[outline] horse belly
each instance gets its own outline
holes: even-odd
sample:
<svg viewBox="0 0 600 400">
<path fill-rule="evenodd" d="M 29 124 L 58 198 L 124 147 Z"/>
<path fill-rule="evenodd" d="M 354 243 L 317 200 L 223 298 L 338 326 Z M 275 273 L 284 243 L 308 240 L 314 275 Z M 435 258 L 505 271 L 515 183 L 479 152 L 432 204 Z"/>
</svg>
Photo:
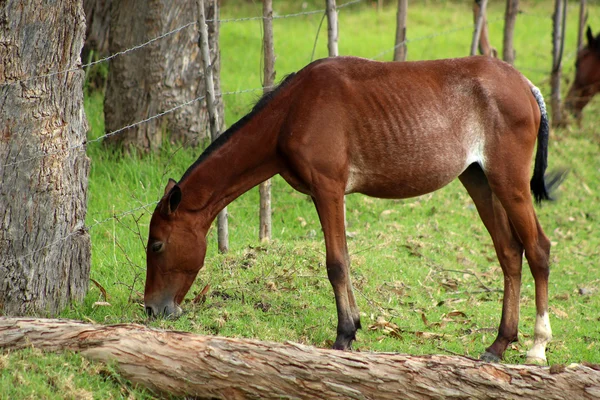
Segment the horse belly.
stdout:
<svg viewBox="0 0 600 400">
<path fill-rule="evenodd" d="M 418 196 L 435 191 L 447 185 L 462 173 L 472 161 L 466 152 L 458 150 L 454 152 L 445 152 L 444 155 L 423 153 L 414 158 L 398 157 L 380 157 L 370 160 L 361 160 L 361 162 L 353 162 L 349 165 L 348 178 L 346 188 L 346 193 L 361 193 L 369 196 L 381 198 L 406 198 Z"/>
</svg>

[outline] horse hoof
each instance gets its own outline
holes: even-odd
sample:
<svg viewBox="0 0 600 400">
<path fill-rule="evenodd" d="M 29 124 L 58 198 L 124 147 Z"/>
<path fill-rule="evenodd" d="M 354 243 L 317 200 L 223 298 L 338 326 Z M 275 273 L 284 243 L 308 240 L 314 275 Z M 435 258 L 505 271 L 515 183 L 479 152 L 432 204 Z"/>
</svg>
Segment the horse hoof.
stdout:
<svg viewBox="0 0 600 400">
<path fill-rule="evenodd" d="M 498 363 L 501 361 L 499 357 L 494 354 L 491 353 L 487 351 L 480 356 L 480 360 L 491 363 Z"/>
<path fill-rule="evenodd" d="M 340 350 L 344 351 L 348 350 L 352 350 L 351 345 L 350 343 L 339 343 L 337 342 L 331 347 L 335 350 Z"/>
<path fill-rule="evenodd" d="M 531 356 L 527 356 L 525 363 L 526 364 L 530 364 L 542 366 L 546 366 L 547 365 L 547 361 L 546 358 L 535 357 Z"/>
</svg>

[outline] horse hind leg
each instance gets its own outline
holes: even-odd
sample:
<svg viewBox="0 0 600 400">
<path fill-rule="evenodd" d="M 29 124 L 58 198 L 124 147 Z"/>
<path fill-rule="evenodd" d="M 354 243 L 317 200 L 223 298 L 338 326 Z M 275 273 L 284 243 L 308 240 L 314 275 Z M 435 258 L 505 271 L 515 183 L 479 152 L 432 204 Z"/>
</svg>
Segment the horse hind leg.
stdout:
<svg viewBox="0 0 600 400">
<path fill-rule="evenodd" d="M 498 199 L 493 193 L 486 177 L 479 165 L 473 163 L 459 178 L 473 200 L 481 218 L 492 239 L 497 256 L 503 272 L 504 280 L 504 293 L 501 320 L 497 337 L 493 343 L 481 356 L 482 360 L 490 362 L 499 362 L 509 344 L 517 340 L 518 336 L 519 308 L 523 247 L 514 232 L 504 209 Z"/>
<path fill-rule="evenodd" d="M 531 195 L 529 189 L 529 182 L 525 179 L 512 179 L 510 184 L 496 187 L 492 186 L 494 192 L 501 202 L 514 229 L 523 245 L 525 256 L 527 260 L 535 282 L 536 321 L 534 331 L 534 344 L 527 354 L 527 363 L 546 364 L 545 349 L 552 337 L 552 333 L 548 315 L 548 284 L 549 274 L 550 242 L 542 230 L 534 210 Z"/>
</svg>

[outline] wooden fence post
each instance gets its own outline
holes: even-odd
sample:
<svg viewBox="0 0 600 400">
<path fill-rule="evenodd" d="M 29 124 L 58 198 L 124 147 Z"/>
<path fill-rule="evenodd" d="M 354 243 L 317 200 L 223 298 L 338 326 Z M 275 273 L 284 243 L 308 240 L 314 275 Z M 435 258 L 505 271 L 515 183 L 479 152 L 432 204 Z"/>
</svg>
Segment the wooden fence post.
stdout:
<svg viewBox="0 0 600 400">
<path fill-rule="evenodd" d="M 398 0 L 397 23 L 396 38 L 394 52 L 394 61 L 405 61 L 407 56 L 406 33 L 407 10 L 408 6 L 408 0 Z"/>
<path fill-rule="evenodd" d="M 553 18 L 553 62 L 551 74 L 551 95 L 552 125 L 554 127 L 563 125 L 561 106 L 560 83 L 562 71 L 562 57 L 564 45 L 564 34 L 567 10 L 566 7 L 567 3 L 566 0 L 555 0 L 555 8 Z"/>
<path fill-rule="evenodd" d="M 513 45 L 514 29 L 518 12 L 519 0 L 507 0 L 506 4 L 505 19 L 503 42 L 503 60 L 511 64 L 514 64 L 515 56 L 515 51 Z"/>
<path fill-rule="evenodd" d="M 336 0 L 326 0 L 326 11 L 328 23 L 328 57 L 334 57 L 338 56 L 338 24 L 336 6 Z M 344 210 L 344 223 L 347 227 L 346 216 L 346 199 L 344 195 L 344 202 L 343 206 Z"/>
<path fill-rule="evenodd" d="M 276 72 L 274 67 L 275 59 L 272 21 L 273 19 L 272 0 L 263 0 L 263 25 L 264 35 L 263 42 L 264 64 L 264 71 L 263 94 L 271 90 L 274 84 Z M 260 203 L 259 234 L 259 240 L 262 242 L 267 242 L 271 240 L 272 228 L 272 220 L 271 216 L 272 212 L 271 203 L 271 180 L 269 179 L 259 185 Z"/>
<path fill-rule="evenodd" d="M 219 129 L 218 114 L 216 108 L 213 77 L 213 72 L 210 57 L 208 38 L 208 34 L 204 6 L 204 0 L 197 0 L 198 12 L 199 46 L 201 51 L 201 55 L 204 71 L 206 94 L 206 100 L 209 116 L 209 122 L 212 142 L 219 136 Z M 228 235 L 227 208 L 224 208 L 218 215 L 217 219 L 218 231 L 218 248 L 221 253 L 227 252 L 228 248 Z"/>
<path fill-rule="evenodd" d="M 329 57 L 333 57 L 338 56 L 338 24 L 337 17 L 336 4 L 335 0 L 326 0 L 326 11 L 328 23 L 328 45 Z"/>
<path fill-rule="evenodd" d="M 474 8 L 474 12 L 476 17 L 475 26 L 471 47 L 470 54 L 472 56 L 476 54 L 479 47 L 480 41 L 482 36 L 482 32 L 484 28 L 486 8 L 487 4 L 487 0 L 475 0 Z M 484 55 L 492 55 L 491 49 L 489 54 Z M 477 8 L 479 5 L 479 12 L 477 12 Z M 487 47 L 491 48 L 488 43 Z M 484 53 L 482 50 L 482 54 Z"/>
<path fill-rule="evenodd" d="M 579 51 L 585 46 L 584 41 L 584 36 L 585 26 L 587 22 L 588 14 L 587 16 L 586 6 L 587 0 L 580 0 L 579 24 L 578 34 L 577 49 Z"/>
</svg>

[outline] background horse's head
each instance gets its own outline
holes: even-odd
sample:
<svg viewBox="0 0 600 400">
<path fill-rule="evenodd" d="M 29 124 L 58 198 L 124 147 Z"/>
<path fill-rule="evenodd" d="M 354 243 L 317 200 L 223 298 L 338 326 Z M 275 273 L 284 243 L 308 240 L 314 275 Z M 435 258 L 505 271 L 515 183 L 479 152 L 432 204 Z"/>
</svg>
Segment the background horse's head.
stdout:
<svg viewBox="0 0 600 400">
<path fill-rule="evenodd" d="M 201 218 L 196 218 L 192 212 L 185 211 L 182 205 L 182 189 L 171 179 L 165 190 L 165 194 L 157 206 L 151 219 L 149 237 L 147 248 L 147 273 L 144 300 L 146 311 L 149 316 L 178 316 L 181 312 L 179 305 L 190 288 L 199 270 L 203 267 L 206 250 L 206 234 L 211 221 L 204 225 Z"/>
<path fill-rule="evenodd" d="M 566 110 L 580 120 L 582 110 L 600 89 L 600 33 L 595 39 L 589 26 L 586 33 L 588 45 L 580 50 L 577 55 L 575 79 L 568 93 L 565 103 Z"/>
</svg>

